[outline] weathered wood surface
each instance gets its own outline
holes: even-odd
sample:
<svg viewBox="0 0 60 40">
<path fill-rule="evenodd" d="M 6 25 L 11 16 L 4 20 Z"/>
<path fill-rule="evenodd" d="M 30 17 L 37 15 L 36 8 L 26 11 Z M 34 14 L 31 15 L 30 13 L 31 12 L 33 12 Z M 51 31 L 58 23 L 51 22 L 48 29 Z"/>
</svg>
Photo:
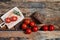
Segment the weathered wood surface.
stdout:
<svg viewBox="0 0 60 40">
<path fill-rule="evenodd" d="M 24 32 L 20 31 L 2 31 L 4 32 L 0 31 L 0 37 L 6 37 L 4 38 L 9 37 L 24 37 L 34 39 L 36 40 L 40 38 L 41 39 L 49 39 L 56 38 L 60 38 L 60 32 L 58 31 L 50 31 L 52 32 L 48 31 L 43 32 L 45 31 L 32 32 L 31 34 L 24 34 Z"/>
<path fill-rule="evenodd" d="M 33 2 L 33 3 L 28 2 L 30 3 L 26 2 L 28 3 L 24 2 L 20 3 L 21 2 L 3 2 L 5 3 L 1 2 L 0 5 L 0 13 L 3 14 L 5 13 L 12 8 L 16 6 L 22 11 L 22 13 L 26 15 L 27 16 L 28 16 L 36 11 L 38 11 L 43 14 L 46 15 L 46 18 L 48 14 L 49 15 L 50 14 L 49 18 L 52 18 L 56 20 L 51 20 L 52 23 L 56 25 L 56 23 L 59 27 L 60 25 L 60 21 L 59 23 L 60 19 L 60 2 L 41 2 L 37 3 Z"/>
<path fill-rule="evenodd" d="M 20 2 L 55 2 L 60 1 L 60 0 L 20 0 Z M 18 1 L 19 3 L 19 0 L 13 0 L 11 1 L 16 1 L 17 2 Z"/>
<path fill-rule="evenodd" d="M 10 1 L 10 2 L 0 2 L 0 14 L 5 14 L 7 11 L 16 6 L 23 12 L 23 14 L 26 14 L 26 16 L 28 16 L 34 12 L 36 11 L 40 11 L 42 13 L 43 11 L 47 13 L 53 13 L 56 14 L 57 13 L 58 15 L 56 15 L 57 16 L 60 15 L 60 2 L 52 2 L 52 1 L 55 1 L 55 0 L 51 0 L 51 2 L 41 2 L 42 0 L 39 2 L 39 3 L 31 3 L 29 2 L 29 3 L 26 3 L 27 1 L 24 0 L 25 2 L 21 2 L 21 1 L 15 1 L 16 0 Z M 22 31 L 0 31 L 0 37 L 27 37 L 30 38 L 30 40 L 34 39 L 33 40 L 39 40 L 39 39 L 51 39 L 51 38 L 60 38 L 60 31 L 49 31 L 48 32 L 47 31 L 45 32 L 45 31 L 39 31 L 35 33 L 31 33 L 31 34 L 27 35 L 23 33 Z M 58 17 L 59 21 L 58 21 L 59 22 L 58 24 L 60 29 L 60 16 L 59 16 L 59 18 Z M 35 0 L 30 0 L 30 1 L 34 2 Z M 35 1 L 38 2 L 38 0 Z M 57 1 L 60 1 L 60 0 L 57 0 Z M 50 1 L 50 0 L 47 0 Z M 45 1 L 45 0 L 44 1 Z M 40 2 L 41 2 L 41 3 Z M 37 5 L 37 6 L 36 6 Z M 40 6 L 39 5 L 40 5 Z"/>
</svg>

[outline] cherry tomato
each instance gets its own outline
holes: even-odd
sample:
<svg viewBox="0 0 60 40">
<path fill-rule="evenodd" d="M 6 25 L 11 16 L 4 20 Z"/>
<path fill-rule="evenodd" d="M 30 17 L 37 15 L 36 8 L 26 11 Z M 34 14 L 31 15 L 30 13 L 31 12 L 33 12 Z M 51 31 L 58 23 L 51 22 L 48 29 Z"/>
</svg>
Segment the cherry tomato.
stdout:
<svg viewBox="0 0 60 40">
<path fill-rule="evenodd" d="M 45 25 L 41 28 L 45 31 L 48 31 L 48 27 L 49 26 Z"/>
<path fill-rule="evenodd" d="M 12 16 L 11 19 L 12 21 L 16 21 L 17 19 L 17 17 L 16 16 Z"/>
<path fill-rule="evenodd" d="M 30 34 L 32 32 L 30 28 L 27 28 L 25 33 L 28 34 Z"/>
<path fill-rule="evenodd" d="M 35 26 L 35 22 L 31 21 L 33 22 L 30 22 L 30 26 L 32 27 Z"/>
<path fill-rule="evenodd" d="M 37 32 L 38 31 L 38 27 L 36 26 L 35 25 L 32 29 L 33 32 Z"/>
<path fill-rule="evenodd" d="M 27 25 L 26 24 L 22 24 L 22 28 L 23 30 L 27 28 Z"/>
<path fill-rule="evenodd" d="M 30 19 L 25 19 L 24 22 L 25 24 L 29 24 L 30 23 Z"/>
<path fill-rule="evenodd" d="M 54 30 L 54 25 L 49 25 L 49 30 L 52 31 Z"/>
<path fill-rule="evenodd" d="M 7 23 L 10 23 L 11 21 L 11 19 L 9 17 L 5 19 L 6 24 Z"/>
</svg>

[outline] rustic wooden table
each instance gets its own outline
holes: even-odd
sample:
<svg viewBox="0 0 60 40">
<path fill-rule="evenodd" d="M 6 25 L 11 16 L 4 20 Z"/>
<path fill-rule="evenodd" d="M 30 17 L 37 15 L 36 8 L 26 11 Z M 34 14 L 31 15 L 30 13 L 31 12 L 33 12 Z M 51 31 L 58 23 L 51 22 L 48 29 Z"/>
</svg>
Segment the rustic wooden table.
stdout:
<svg viewBox="0 0 60 40">
<path fill-rule="evenodd" d="M 55 12 L 59 14 L 60 12 L 60 2 L 41 2 L 41 1 L 37 3 L 38 2 L 34 3 L 36 2 L 32 3 L 31 1 L 29 2 L 22 2 L 18 1 L 14 0 L 16 1 L 12 0 L 14 1 L 4 2 L 0 2 L 0 14 L 4 14 L 5 13 L 12 8 L 16 6 L 20 9 L 25 16 L 29 16 L 30 15 L 34 12 L 37 11 L 39 11 L 43 10 L 41 11 L 48 10 L 48 13 L 55 13 Z M 37 40 L 42 39 L 40 40 L 44 39 L 42 40 L 55 38 L 60 38 L 60 31 L 39 31 L 35 33 L 34 32 L 28 35 L 29 34 L 25 34 L 21 31 L 0 31 L 0 37 L 26 37 L 30 39 L 28 40 Z M 36 7 L 36 5 L 37 5 L 37 6 Z M 40 5 L 40 6 L 39 7 L 39 5 Z M 52 11 L 49 11 L 50 10 Z M 60 26 L 60 25 L 59 24 L 59 26 Z"/>
</svg>

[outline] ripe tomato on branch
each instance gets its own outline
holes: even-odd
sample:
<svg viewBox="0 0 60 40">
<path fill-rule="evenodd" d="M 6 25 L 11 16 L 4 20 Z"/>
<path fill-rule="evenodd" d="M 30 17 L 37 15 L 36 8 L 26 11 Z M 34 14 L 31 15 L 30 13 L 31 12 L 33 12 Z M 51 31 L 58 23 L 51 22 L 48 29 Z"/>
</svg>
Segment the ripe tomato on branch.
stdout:
<svg viewBox="0 0 60 40">
<path fill-rule="evenodd" d="M 32 27 L 32 31 L 35 32 L 39 31 L 38 30 L 38 28 L 39 27 L 36 26 Z"/>
<path fill-rule="evenodd" d="M 26 34 L 30 34 L 32 32 L 30 28 L 27 28 L 25 32 Z"/>
<path fill-rule="evenodd" d="M 22 24 L 22 28 L 23 30 L 27 28 L 27 25 L 26 24 Z"/>
<path fill-rule="evenodd" d="M 49 25 L 49 31 L 53 31 L 55 29 L 54 26 L 55 25 Z"/>
<path fill-rule="evenodd" d="M 43 31 L 48 31 L 48 27 L 49 26 L 46 25 L 42 26 Z"/>
<path fill-rule="evenodd" d="M 31 21 L 33 22 L 30 22 L 30 26 L 32 27 L 35 26 L 35 22 Z"/>
<path fill-rule="evenodd" d="M 29 19 L 25 19 L 24 22 L 25 24 L 29 24 L 31 20 Z"/>
</svg>

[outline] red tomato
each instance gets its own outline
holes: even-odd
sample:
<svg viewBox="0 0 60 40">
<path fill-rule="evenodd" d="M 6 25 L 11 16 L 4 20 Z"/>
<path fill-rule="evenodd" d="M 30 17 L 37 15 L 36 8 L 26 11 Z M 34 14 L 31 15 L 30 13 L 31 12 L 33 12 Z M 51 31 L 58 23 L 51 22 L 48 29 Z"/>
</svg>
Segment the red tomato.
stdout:
<svg viewBox="0 0 60 40">
<path fill-rule="evenodd" d="M 29 24 L 30 23 L 30 19 L 25 19 L 24 22 L 25 24 Z"/>
<path fill-rule="evenodd" d="M 36 26 L 35 25 L 32 29 L 33 32 L 37 32 L 38 31 L 38 27 Z"/>
<path fill-rule="evenodd" d="M 26 24 L 22 24 L 22 28 L 23 30 L 27 28 L 27 25 Z"/>
<path fill-rule="evenodd" d="M 41 28 L 45 31 L 48 31 L 48 27 L 49 26 L 45 25 Z"/>
<path fill-rule="evenodd" d="M 32 32 L 30 28 L 27 28 L 25 33 L 28 34 L 30 34 Z"/>
<path fill-rule="evenodd" d="M 54 30 L 54 25 L 49 25 L 49 30 L 52 31 Z"/>
<path fill-rule="evenodd" d="M 35 22 L 31 21 L 33 22 L 30 22 L 30 26 L 32 27 L 35 26 Z"/>
<path fill-rule="evenodd" d="M 11 19 L 12 21 L 16 21 L 17 19 L 17 17 L 16 16 L 12 16 Z"/>
<path fill-rule="evenodd" d="M 11 21 L 11 19 L 9 17 L 5 19 L 6 24 L 7 23 L 10 23 Z"/>
</svg>

